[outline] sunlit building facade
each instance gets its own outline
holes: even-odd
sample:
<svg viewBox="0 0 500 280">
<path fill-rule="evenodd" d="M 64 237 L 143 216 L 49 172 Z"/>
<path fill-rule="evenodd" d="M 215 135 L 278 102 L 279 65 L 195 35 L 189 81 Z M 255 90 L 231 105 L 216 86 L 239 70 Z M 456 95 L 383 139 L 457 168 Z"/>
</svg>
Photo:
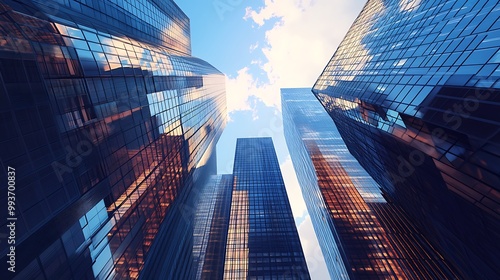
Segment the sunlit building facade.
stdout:
<svg viewBox="0 0 500 280">
<path fill-rule="evenodd" d="M 382 188 L 388 199 L 407 213 L 412 222 L 459 272 L 466 279 L 495 279 L 500 277 L 499 241 L 500 221 L 500 120 L 496 111 L 500 104 L 500 39 L 500 5 L 498 1 L 429 1 L 369 0 L 315 84 L 313 91 L 335 123 L 349 150 Z"/>
<path fill-rule="evenodd" d="M 319 102 L 308 88 L 290 88 L 281 90 L 282 107 L 285 138 L 303 195 L 330 274 L 330 279 L 454 279 L 458 277 L 442 258 L 411 224 L 402 211 L 385 200 L 378 185 L 366 172 L 349 152 L 333 122 Z"/>
<path fill-rule="evenodd" d="M 190 55 L 189 20 L 173 1 L 142 0 L 84 1 L 7 1 L 0 2 L 0 72 L 1 76 L 0 99 L 0 159 L 2 182 L 7 176 L 7 165 L 16 169 L 16 273 L 8 274 L 6 279 L 138 279 L 193 279 L 197 273 L 193 255 L 195 211 L 187 211 L 198 204 L 197 191 L 212 174 L 216 174 L 215 145 L 225 125 L 226 115 L 224 75 L 206 62 Z M 6 264 L 7 246 L 1 246 L 1 261 Z M 7 206 L 6 197 L 2 194 L 0 203 Z M 1 192 L 7 194 L 6 185 L 2 183 Z M 6 229 L 5 218 L 0 226 Z"/>
<path fill-rule="evenodd" d="M 229 280 L 250 279 L 310 279 L 307 267 L 282 177 L 278 161 L 271 138 L 241 138 L 237 140 L 233 174 L 212 176 L 207 184 L 198 191 L 203 198 L 196 207 L 195 222 L 195 240 L 193 254 L 197 266 L 196 279 L 225 279 Z"/>
<path fill-rule="evenodd" d="M 234 178 L 229 226 L 227 240 L 224 270 L 224 279 L 310 279 L 300 241 L 293 217 L 275 150 L 271 138 L 239 138 L 237 140 L 233 173 Z"/>
</svg>

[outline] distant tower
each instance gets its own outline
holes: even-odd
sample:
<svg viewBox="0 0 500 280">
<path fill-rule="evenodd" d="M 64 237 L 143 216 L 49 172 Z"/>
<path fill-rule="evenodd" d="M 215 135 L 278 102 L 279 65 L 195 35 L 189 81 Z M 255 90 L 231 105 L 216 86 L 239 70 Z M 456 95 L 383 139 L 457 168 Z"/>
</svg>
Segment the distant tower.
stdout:
<svg viewBox="0 0 500 280">
<path fill-rule="evenodd" d="M 233 175 L 215 175 L 202 191 L 203 201 L 199 208 L 195 228 L 196 238 L 194 255 L 198 264 L 198 279 L 310 279 L 307 267 L 282 177 L 279 165 L 271 138 L 241 138 L 237 140 Z"/>
<path fill-rule="evenodd" d="M 411 224 L 401 210 L 384 199 L 378 186 L 348 151 L 333 122 L 318 101 L 307 88 L 281 89 L 283 120 L 285 137 L 308 210 L 332 279 L 456 279 L 456 275 L 442 258 Z"/>
</svg>

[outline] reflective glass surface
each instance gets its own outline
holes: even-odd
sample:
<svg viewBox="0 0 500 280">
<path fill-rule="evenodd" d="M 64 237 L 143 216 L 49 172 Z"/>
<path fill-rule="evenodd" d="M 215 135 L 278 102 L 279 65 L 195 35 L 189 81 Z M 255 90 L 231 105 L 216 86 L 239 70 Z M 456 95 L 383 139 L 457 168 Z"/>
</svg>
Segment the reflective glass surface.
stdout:
<svg viewBox="0 0 500 280">
<path fill-rule="evenodd" d="M 191 55 L 189 19 L 172 0 L 109 0 L 105 1 L 85 0 L 54 0 L 50 1 L 36 0 L 19 1 L 13 0 L 5 0 L 14 4 L 21 3 L 25 7 L 47 15 L 57 21 L 69 21 L 106 32 L 118 36 L 123 35 L 132 38 L 168 48 L 170 52 L 186 55 Z M 84 36 L 89 39 L 88 35 L 83 31 Z M 76 30 L 75 33 L 82 33 Z"/>
<path fill-rule="evenodd" d="M 237 141 L 233 174 L 234 178 L 229 226 L 224 267 L 224 279 L 310 279 L 307 267 L 282 177 L 278 161 L 271 138 L 241 138 Z"/>
<path fill-rule="evenodd" d="M 234 170 L 234 175 L 213 175 L 206 184 L 197 190 L 200 198 L 194 207 L 194 235 L 193 256 L 196 267 L 196 279 L 309 279 L 309 275 L 295 225 L 271 138 L 248 138 L 237 140 Z"/>
<path fill-rule="evenodd" d="M 195 235 L 193 255 L 197 264 L 197 270 L 196 279 L 223 279 L 226 247 L 229 225 L 233 183 L 233 175 L 218 175 L 212 176 L 201 193 L 202 198 L 197 207 L 195 225 Z"/>
<path fill-rule="evenodd" d="M 316 98 L 311 94 L 311 90 L 306 88 L 281 89 L 285 137 L 308 210 L 332 279 L 454 279 L 458 277 L 442 258 L 409 222 L 403 212 L 385 200 L 378 185 L 366 172 L 349 152 L 333 122 Z"/>
<path fill-rule="evenodd" d="M 499 250 L 498 233 L 500 229 L 500 163 L 500 120 L 495 110 L 500 104 L 500 82 L 499 61 L 500 43 L 500 5 L 498 1 L 465 1 L 431 0 L 413 1 L 391 0 L 369 0 L 314 86 L 313 91 L 335 122 L 350 151 L 382 188 L 390 199 L 405 211 L 413 222 L 431 242 L 468 279 L 494 279 L 500 277 L 500 262 L 496 255 Z"/>
<path fill-rule="evenodd" d="M 0 137 L 0 160 L 2 166 L 13 166 L 18 170 L 16 195 L 19 206 L 16 213 L 18 219 L 16 236 L 17 268 L 16 279 L 104 279 L 109 278 L 138 279 L 148 261 L 171 272 L 172 279 L 192 278 L 193 219 L 183 219 L 186 207 L 197 203 L 196 190 L 215 169 L 212 155 L 226 120 L 224 75 L 205 61 L 189 56 L 188 20 L 172 1 L 139 1 L 58 1 L 58 13 L 32 5 L 47 5 L 51 3 L 6 1 L 0 5 L 0 122 L 2 133 Z M 122 18 L 121 13 L 140 10 L 141 15 L 131 22 L 131 14 Z M 146 23 L 168 33 L 161 36 L 145 27 Z M 2 262 L 6 257 L 6 248 L 1 246 Z M 155 275 L 154 269 L 148 268 L 148 275 Z M 0 177 L 6 178 L 6 167 Z M 86 13 L 91 7 L 96 13 Z"/>
</svg>

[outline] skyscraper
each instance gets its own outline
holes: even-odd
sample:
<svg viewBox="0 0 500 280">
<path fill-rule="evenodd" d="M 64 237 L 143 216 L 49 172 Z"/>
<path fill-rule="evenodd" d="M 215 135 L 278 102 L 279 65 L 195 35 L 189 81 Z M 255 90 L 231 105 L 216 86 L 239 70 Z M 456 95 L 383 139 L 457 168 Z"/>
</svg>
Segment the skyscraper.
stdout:
<svg viewBox="0 0 500 280">
<path fill-rule="evenodd" d="M 309 275 L 281 173 L 278 161 L 271 138 L 241 138 L 237 141 L 233 173 L 234 183 L 228 238 L 226 250 L 225 277 L 229 279 L 240 279 L 246 275 L 250 279 L 258 279 L 264 276 L 281 279 L 309 279 Z"/>
<path fill-rule="evenodd" d="M 312 89 L 334 121 L 349 150 L 382 188 L 389 199 L 407 212 L 412 222 L 464 276 L 470 279 L 495 279 L 500 277 L 499 241 L 500 139 L 500 120 L 495 109 L 499 106 L 500 22 L 500 5 L 498 1 L 395 1 L 369 0 Z"/>
<path fill-rule="evenodd" d="M 239 138 L 237 142 L 233 175 L 215 175 L 201 192 L 205 199 L 198 209 L 195 230 L 197 238 L 195 245 L 196 251 L 195 256 L 198 267 L 197 279 L 310 279 L 306 264 L 276 155 L 271 138 Z"/>
<path fill-rule="evenodd" d="M 196 210 L 195 233 L 195 252 L 194 256 L 197 264 L 197 272 L 196 279 L 223 279 L 226 251 L 226 247 L 230 218 L 231 204 L 233 189 L 233 177 L 230 173 L 223 175 L 214 175 L 202 191 L 200 195 L 204 198 L 201 202 Z"/>
<path fill-rule="evenodd" d="M 183 219 L 186 207 L 197 201 L 193 191 L 215 172 L 215 145 L 226 123 L 224 75 L 204 61 L 190 55 L 189 20 L 172 1 L 143 0 L 83 1 L 5 1 L 0 4 L 0 30 L 2 37 L 0 47 L 0 118 L 1 130 L 0 143 L 1 181 L 6 182 L 8 166 L 15 170 L 15 202 L 15 208 L 10 217 L 15 219 L 15 274 L 2 269 L 2 279 L 45 279 L 116 278 L 135 279 L 142 275 L 145 264 L 149 261 L 169 270 L 174 279 L 189 278 L 194 275 L 192 266 L 193 220 Z M 2 238 L 1 261 L 6 264 L 9 249 Z M 7 205 L 7 186 L 2 184 L 0 205 Z M 5 219 L 1 221 L 2 231 L 7 228 Z"/>
<path fill-rule="evenodd" d="M 455 279 L 457 276 L 442 258 L 411 224 L 400 209 L 386 201 L 377 185 L 349 152 L 328 114 L 307 88 L 281 89 L 283 120 L 285 137 L 308 210 L 332 279 Z"/>
</svg>

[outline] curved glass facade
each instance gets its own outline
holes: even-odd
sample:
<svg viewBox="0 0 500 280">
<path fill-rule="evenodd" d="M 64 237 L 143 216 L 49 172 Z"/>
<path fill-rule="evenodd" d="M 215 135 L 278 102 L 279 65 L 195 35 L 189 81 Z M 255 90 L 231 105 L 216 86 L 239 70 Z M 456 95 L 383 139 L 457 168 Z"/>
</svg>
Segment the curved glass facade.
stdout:
<svg viewBox="0 0 500 280">
<path fill-rule="evenodd" d="M 60 22 L 66 21 L 73 22 L 115 35 L 126 34 L 128 37 L 155 45 L 160 45 L 173 53 L 187 55 L 191 55 L 190 28 L 189 19 L 172 0 L 112 0 L 102 1 L 80 0 L 53 0 L 49 1 L 37 0 L 16 1 L 8 0 L 6 2 L 13 6 L 15 10 L 28 10 L 37 17 L 48 17 Z"/>
<path fill-rule="evenodd" d="M 189 56 L 189 21 L 173 1 L 59 1 L 56 11 L 40 7 L 51 3 L 6 1 L 0 5 L 0 74 L 1 166 L 14 166 L 17 171 L 16 254 L 16 279 L 139 278 L 147 259 L 159 258 L 165 264 L 165 259 L 187 255 L 191 258 L 183 260 L 184 267 L 173 274 L 176 279 L 193 276 L 192 259 L 193 221 L 188 219 L 177 220 L 185 205 L 196 202 L 191 196 L 194 188 L 215 171 L 212 158 L 216 143 L 226 123 L 225 76 L 203 60 Z M 175 243 L 157 237 L 173 233 L 185 241 Z M 145 23 L 166 33 L 160 34 L 143 27 Z M 152 248 L 164 248 L 163 254 L 149 254 Z M 6 248 L 2 247 L 2 262 L 6 255 Z M 94 9 L 96 13 L 87 13 L 88 9 Z"/>
<path fill-rule="evenodd" d="M 425 1 L 369 0 L 314 86 L 313 92 L 331 116 L 350 151 L 383 189 L 388 198 L 408 213 L 410 219 L 443 254 L 467 279 L 494 279 L 499 277 L 498 240 L 500 210 L 500 153 L 500 120 L 496 111 L 500 103 L 500 40 L 500 4 L 496 1 Z"/>
</svg>

